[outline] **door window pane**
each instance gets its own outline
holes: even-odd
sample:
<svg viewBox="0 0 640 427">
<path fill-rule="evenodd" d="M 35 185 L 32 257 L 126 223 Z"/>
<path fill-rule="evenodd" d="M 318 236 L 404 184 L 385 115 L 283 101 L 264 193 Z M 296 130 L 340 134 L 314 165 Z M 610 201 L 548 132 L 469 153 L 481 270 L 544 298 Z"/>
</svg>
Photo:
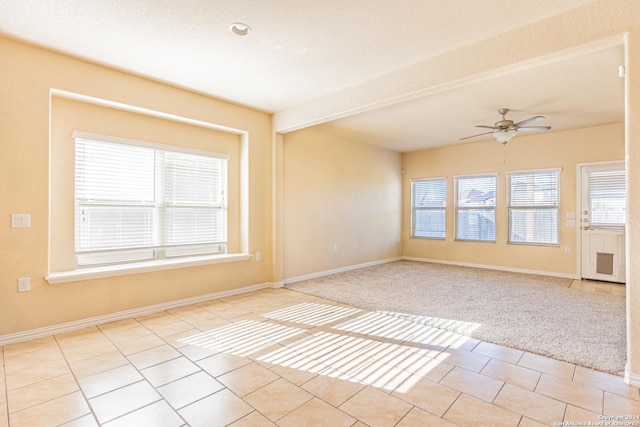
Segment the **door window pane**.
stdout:
<svg viewBox="0 0 640 427">
<path fill-rule="evenodd" d="M 626 195 L 625 170 L 614 170 L 612 171 L 605 171 L 591 172 L 588 174 L 589 202 L 589 208 L 590 224 L 597 226 L 624 226 L 626 222 Z"/>
</svg>

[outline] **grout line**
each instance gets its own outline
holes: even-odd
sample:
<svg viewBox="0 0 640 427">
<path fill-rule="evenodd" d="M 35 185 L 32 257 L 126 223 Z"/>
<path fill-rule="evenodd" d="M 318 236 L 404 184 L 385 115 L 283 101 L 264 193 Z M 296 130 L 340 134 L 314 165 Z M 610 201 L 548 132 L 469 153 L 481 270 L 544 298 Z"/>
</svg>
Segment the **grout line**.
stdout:
<svg viewBox="0 0 640 427">
<path fill-rule="evenodd" d="M 563 416 L 563 421 L 567 421 L 566 420 L 568 413 L 568 408 L 569 408 L 568 404 L 565 404 L 565 410 Z"/>
<path fill-rule="evenodd" d="M 464 393 L 463 392 L 459 392 L 458 396 L 456 397 L 442 414 L 439 418 L 445 420 L 445 416 L 451 409 Z"/>
<path fill-rule="evenodd" d="M 55 335 L 51 335 L 56 344 L 69 370 L 69 372 L 72 376 L 78 388 L 78 390 L 81 394 L 90 412 L 89 412 L 92 416 L 97 425 L 99 426 L 101 425 L 94 410 L 87 397 L 84 391 L 80 385 L 79 381 L 68 360 L 59 343 L 58 339 Z"/>
<path fill-rule="evenodd" d="M 490 403 L 494 405 L 496 404 L 494 403 L 498 397 L 505 387 L 506 387 L 507 381 L 503 381 L 503 384 L 498 392 L 494 398 Z M 491 378 L 490 376 L 489 378 Z M 496 406 L 498 406 L 497 404 Z"/>
<path fill-rule="evenodd" d="M 4 352 L 4 346 L 0 346 L 0 357 L 2 361 L 2 375 L 1 379 L 2 379 L 3 388 L 0 392 L 4 393 L 4 403 L 1 405 L 4 405 L 6 416 L 6 425 L 9 426 L 9 420 L 8 395 L 7 384 L 5 364 L 5 360 L 6 358 Z"/>
<path fill-rule="evenodd" d="M 412 405 L 410 409 L 393 425 L 395 426 L 399 425 L 408 415 L 416 406 L 412 404 L 410 405 Z"/>
</svg>

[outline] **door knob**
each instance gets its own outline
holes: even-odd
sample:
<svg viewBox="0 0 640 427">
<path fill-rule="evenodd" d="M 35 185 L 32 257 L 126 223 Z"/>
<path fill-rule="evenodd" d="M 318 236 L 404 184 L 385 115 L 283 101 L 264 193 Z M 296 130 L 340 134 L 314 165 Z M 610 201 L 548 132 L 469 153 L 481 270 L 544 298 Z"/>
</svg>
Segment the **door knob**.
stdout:
<svg viewBox="0 0 640 427">
<path fill-rule="evenodd" d="M 583 226 L 583 230 L 588 230 L 592 227 L 589 226 Z"/>
</svg>

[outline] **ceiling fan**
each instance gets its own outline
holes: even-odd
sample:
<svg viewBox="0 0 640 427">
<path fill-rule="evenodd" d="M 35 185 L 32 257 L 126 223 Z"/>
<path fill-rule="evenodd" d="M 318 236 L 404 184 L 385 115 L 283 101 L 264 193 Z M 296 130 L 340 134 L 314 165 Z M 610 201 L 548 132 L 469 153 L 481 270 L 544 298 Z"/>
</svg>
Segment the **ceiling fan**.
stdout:
<svg viewBox="0 0 640 427">
<path fill-rule="evenodd" d="M 548 131 L 552 128 L 549 126 L 525 126 L 530 123 L 545 118 L 544 116 L 535 116 L 515 123 L 511 120 L 506 119 L 505 116 L 508 113 L 509 109 L 504 108 L 497 111 L 502 115 L 502 119 L 494 124 L 494 126 L 478 125 L 475 127 L 491 129 L 491 131 L 462 138 L 459 140 L 464 140 L 483 135 L 492 134 L 497 141 L 503 144 L 507 143 L 515 136 L 517 132 Z"/>
</svg>

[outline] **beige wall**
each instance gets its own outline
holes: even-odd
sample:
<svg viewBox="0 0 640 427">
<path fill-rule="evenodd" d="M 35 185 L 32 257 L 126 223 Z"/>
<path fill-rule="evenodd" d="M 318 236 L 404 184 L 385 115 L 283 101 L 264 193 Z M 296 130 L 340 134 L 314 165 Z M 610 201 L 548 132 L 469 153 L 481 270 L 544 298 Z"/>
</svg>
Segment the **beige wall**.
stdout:
<svg viewBox="0 0 640 427">
<path fill-rule="evenodd" d="M 0 87 L 0 196 L 0 336 L 18 332 L 204 294 L 272 281 L 271 227 L 272 219 L 272 191 L 271 187 L 272 161 L 271 116 L 263 113 L 74 59 L 0 37 Z M 262 262 L 244 261 L 52 285 L 43 280 L 49 272 L 48 238 L 50 229 L 49 203 L 50 169 L 49 161 L 51 89 L 65 91 L 237 129 L 248 133 L 248 182 L 238 184 L 247 187 L 249 209 L 247 218 L 249 251 L 262 253 Z M 31 228 L 23 229 L 10 227 L 10 213 L 31 213 Z M 17 293 L 17 277 L 30 277 L 32 291 L 25 293 Z M 139 135 L 141 126 L 129 123 L 121 131 Z M 94 131 L 102 132 L 101 125 L 92 123 Z M 81 126 L 78 121 L 71 126 Z M 87 107 L 85 113 L 94 108 Z"/>
<path fill-rule="evenodd" d="M 624 124 L 614 124 L 578 130 L 528 136 L 518 136 L 504 146 L 492 140 L 407 153 L 403 154 L 403 166 L 406 171 L 403 182 L 403 256 L 466 263 L 571 275 L 576 273 L 576 227 L 566 227 L 566 211 L 576 211 L 576 164 L 613 160 L 624 160 Z M 506 172 L 547 168 L 562 168 L 560 176 L 560 247 L 554 247 L 507 244 Z M 497 173 L 496 243 L 455 241 L 453 180 L 454 176 L 480 173 Z M 410 183 L 412 179 L 447 176 L 447 240 L 438 240 L 411 238 L 411 198 Z M 564 247 L 571 247 L 571 254 L 564 254 Z"/>
<path fill-rule="evenodd" d="M 625 148 L 627 172 L 627 222 L 626 241 L 627 269 L 626 273 L 627 283 L 627 358 L 628 367 L 627 374 L 633 385 L 640 386 L 640 267 L 640 211 L 640 194 L 637 190 L 640 186 L 640 21 L 638 17 L 640 13 L 636 11 L 629 18 L 633 24 L 629 25 L 626 43 L 626 73 L 625 82 L 626 88 L 625 95 L 625 133 L 626 143 Z M 635 2 L 636 7 L 640 8 L 639 3 Z"/>
<path fill-rule="evenodd" d="M 317 128 L 310 128 L 284 135 L 283 163 L 284 187 L 283 195 L 284 249 L 284 280 L 301 276 L 401 256 L 401 245 L 397 241 L 401 231 L 401 154 L 338 137 Z"/>
</svg>

